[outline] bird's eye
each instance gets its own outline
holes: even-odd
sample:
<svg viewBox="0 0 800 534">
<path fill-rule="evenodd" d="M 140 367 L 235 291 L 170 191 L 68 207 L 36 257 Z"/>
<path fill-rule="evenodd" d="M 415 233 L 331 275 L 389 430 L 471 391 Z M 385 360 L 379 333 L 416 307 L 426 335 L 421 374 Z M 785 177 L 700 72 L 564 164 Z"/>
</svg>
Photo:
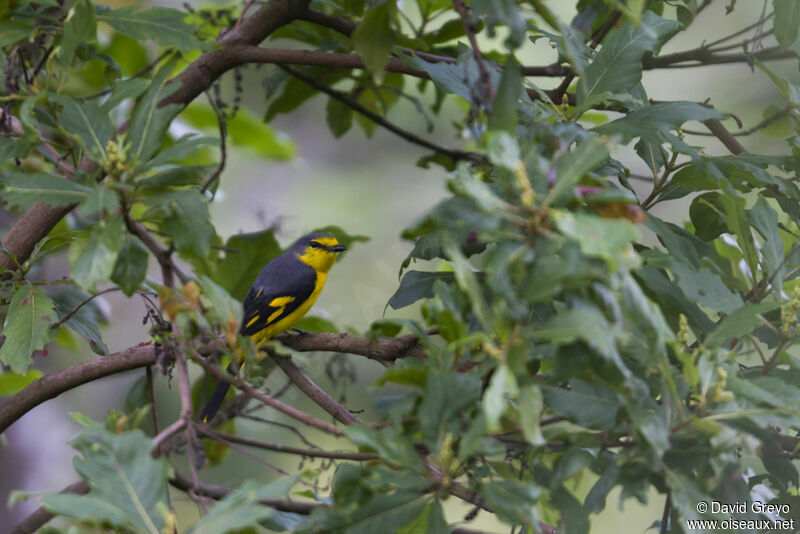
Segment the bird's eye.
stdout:
<svg viewBox="0 0 800 534">
<path fill-rule="evenodd" d="M 319 248 L 321 245 L 320 243 L 313 241 L 310 244 L 311 247 L 315 248 Z"/>
</svg>

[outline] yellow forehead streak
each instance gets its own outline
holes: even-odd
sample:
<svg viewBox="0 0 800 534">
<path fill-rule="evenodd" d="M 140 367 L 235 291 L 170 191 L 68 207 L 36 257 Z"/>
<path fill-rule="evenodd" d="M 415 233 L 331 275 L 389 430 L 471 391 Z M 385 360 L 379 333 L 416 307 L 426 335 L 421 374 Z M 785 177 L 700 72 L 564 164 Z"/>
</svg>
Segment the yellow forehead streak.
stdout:
<svg viewBox="0 0 800 534">
<path fill-rule="evenodd" d="M 257 321 L 260 317 L 260 315 L 255 315 L 246 325 L 246 327 L 249 327 Z"/>
<path fill-rule="evenodd" d="M 263 288 L 259 288 L 259 289 L 256 294 L 255 296 L 256 298 L 259 297 L 263 290 Z"/>
<path fill-rule="evenodd" d="M 271 323 L 284 312 L 284 307 L 281 307 L 270 315 L 267 320 L 267 323 Z"/>
<path fill-rule="evenodd" d="M 291 296 L 282 296 L 284 297 L 279 297 L 272 300 L 269 304 L 269 306 L 274 307 L 281 307 L 295 300 L 295 297 Z"/>
<path fill-rule="evenodd" d="M 319 238 L 313 239 L 313 241 L 327 247 L 332 247 L 338 245 L 339 243 L 335 238 L 331 237 L 323 237 Z"/>
</svg>

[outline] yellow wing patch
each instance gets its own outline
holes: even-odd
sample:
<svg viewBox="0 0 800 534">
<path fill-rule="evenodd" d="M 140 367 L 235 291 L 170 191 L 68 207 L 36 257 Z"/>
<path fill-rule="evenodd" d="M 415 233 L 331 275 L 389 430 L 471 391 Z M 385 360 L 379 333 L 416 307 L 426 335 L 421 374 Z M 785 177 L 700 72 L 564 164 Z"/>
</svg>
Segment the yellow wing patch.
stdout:
<svg viewBox="0 0 800 534">
<path fill-rule="evenodd" d="M 268 324 L 272 323 L 275 319 L 282 315 L 284 311 L 284 307 L 281 307 L 270 315 L 267 320 Z"/>
<path fill-rule="evenodd" d="M 285 306 L 296 299 L 292 296 L 282 296 L 284 297 L 279 297 L 272 300 L 269 304 L 269 306 L 274 307 L 281 307 Z"/>
<path fill-rule="evenodd" d="M 253 318 L 244 326 L 249 327 L 257 321 L 260 317 L 260 315 L 256 314 L 258 315 L 253 316 Z"/>
</svg>

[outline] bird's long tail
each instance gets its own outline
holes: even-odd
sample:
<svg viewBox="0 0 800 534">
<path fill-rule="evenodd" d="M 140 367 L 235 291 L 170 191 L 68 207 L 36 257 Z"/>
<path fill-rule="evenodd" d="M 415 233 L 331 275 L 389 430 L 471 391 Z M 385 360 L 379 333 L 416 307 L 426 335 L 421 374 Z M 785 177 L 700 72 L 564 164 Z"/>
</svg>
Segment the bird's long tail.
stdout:
<svg viewBox="0 0 800 534">
<path fill-rule="evenodd" d="M 230 383 L 223 380 L 218 382 L 208 401 L 203 408 L 199 417 L 201 422 L 206 423 L 212 420 L 220 407 L 230 387 Z M 227 368 L 227 373 L 234 375 L 241 366 L 243 362 L 243 358 L 238 358 L 238 362 L 231 362 Z"/>
</svg>

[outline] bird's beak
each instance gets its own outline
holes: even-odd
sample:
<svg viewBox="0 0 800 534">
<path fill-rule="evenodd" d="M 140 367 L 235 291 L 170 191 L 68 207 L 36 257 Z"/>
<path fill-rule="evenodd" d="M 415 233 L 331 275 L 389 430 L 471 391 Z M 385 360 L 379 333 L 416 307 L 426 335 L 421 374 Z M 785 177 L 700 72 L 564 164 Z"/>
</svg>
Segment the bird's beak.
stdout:
<svg viewBox="0 0 800 534">
<path fill-rule="evenodd" d="M 330 248 L 331 251 L 338 253 L 345 251 L 348 248 L 343 245 L 339 244 Z"/>
</svg>

